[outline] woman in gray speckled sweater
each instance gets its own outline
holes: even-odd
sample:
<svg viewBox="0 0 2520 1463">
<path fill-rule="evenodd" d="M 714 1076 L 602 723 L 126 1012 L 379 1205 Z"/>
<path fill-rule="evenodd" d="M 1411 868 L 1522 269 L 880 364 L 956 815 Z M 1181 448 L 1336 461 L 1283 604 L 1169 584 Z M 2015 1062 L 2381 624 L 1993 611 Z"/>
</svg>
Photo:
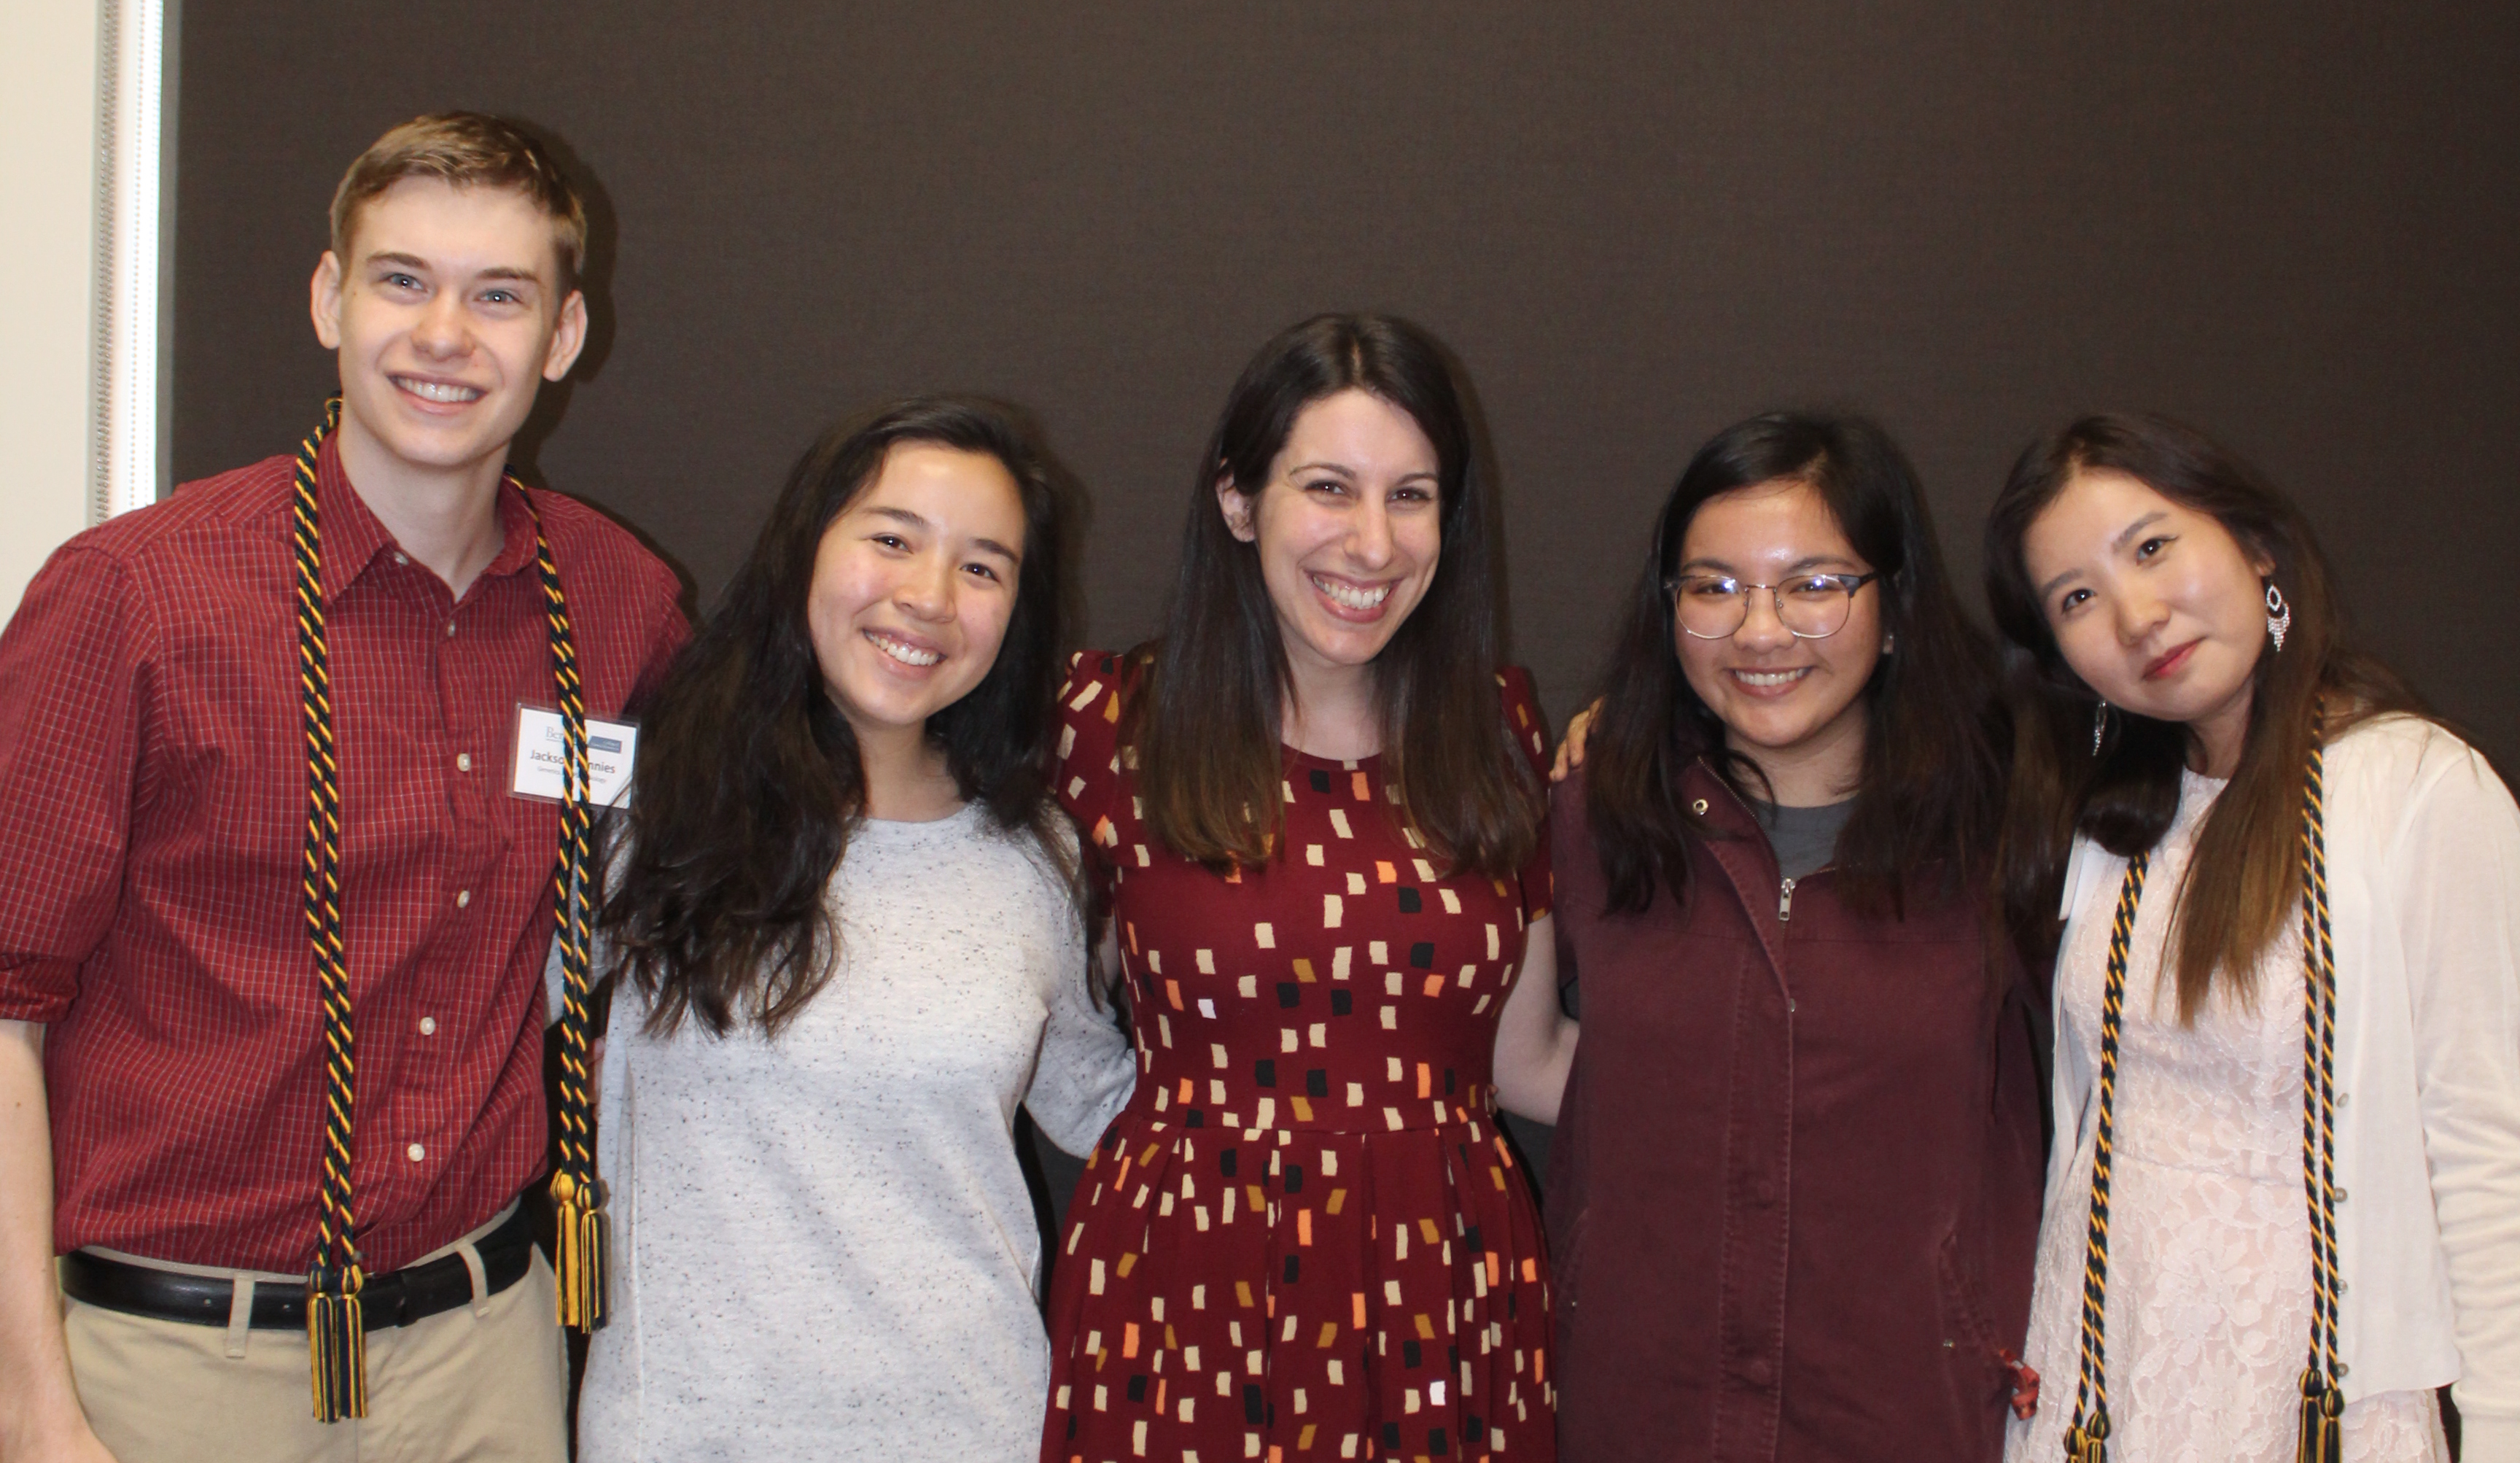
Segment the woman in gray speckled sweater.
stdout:
<svg viewBox="0 0 2520 1463">
<path fill-rule="evenodd" d="M 600 1147 L 615 1226 L 611 1325 L 595 1336 L 579 1412 L 582 1460 L 1012 1458 L 1033 1447 L 1050 1361 L 1035 1295 L 1042 1257 L 1011 1132 L 1018 1102 L 1062 1148 L 1086 1150 L 1132 1090 L 1132 1063 L 1122 1033 L 1090 989 L 1074 837 L 1045 787 L 1060 628 L 1059 492 L 1028 430 L 990 403 L 932 397 L 896 404 L 854 431 L 834 429 L 805 455 L 717 612 L 679 662 L 651 718 L 605 928 L 622 986 L 603 1070 Z"/>
</svg>

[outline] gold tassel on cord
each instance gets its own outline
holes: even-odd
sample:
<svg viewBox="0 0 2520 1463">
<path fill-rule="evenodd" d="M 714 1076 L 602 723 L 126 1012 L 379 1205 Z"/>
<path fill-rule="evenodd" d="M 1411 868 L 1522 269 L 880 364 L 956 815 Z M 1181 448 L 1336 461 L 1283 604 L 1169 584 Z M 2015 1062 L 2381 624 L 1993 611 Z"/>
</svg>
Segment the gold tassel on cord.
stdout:
<svg viewBox="0 0 2520 1463">
<path fill-rule="evenodd" d="M 2341 1390 L 2307 1368 L 2303 1377 L 2300 1408 L 2300 1432 L 2297 1452 L 2298 1463 L 2343 1463 L 2341 1416 L 2342 1408 Z"/>
<path fill-rule="evenodd" d="M 306 1310 L 315 1419 L 326 1423 L 366 1417 L 368 1411 L 364 1354 L 364 1329 L 361 1297 L 363 1276 L 355 1265 L 345 1274 L 319 1266 L 309 1275 Z"/>
<path fill-rule="evenodd" d="M 560 1324 L 589 1334 L 606 1324 L 607 1257 L 607 1219 L 602 1208 L 604 1198 L 601 1183 L 580 1181 L 564 1170 L 553 1176 L 552 1191 L 557 1216 L 558 1300 Z"/>
<path fill-rule="evenodd" d="M 2088 1424 L 2076 1425 L 2067 1430 L 2064 1440 L 2067 1463 L 2106 1463 L 2106 1440 L 2108 1433 L 2106 1413 L 2092 1416 Z"/>
</svg>

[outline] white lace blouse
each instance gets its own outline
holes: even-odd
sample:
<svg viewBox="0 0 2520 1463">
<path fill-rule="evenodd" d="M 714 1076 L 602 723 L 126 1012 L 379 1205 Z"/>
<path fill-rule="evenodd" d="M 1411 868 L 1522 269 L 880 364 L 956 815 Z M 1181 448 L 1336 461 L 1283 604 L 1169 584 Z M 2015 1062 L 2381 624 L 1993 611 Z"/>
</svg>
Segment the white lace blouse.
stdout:
<svg viewBox="0 0 2520 1463">
<path fill-rule="evenodd" d="M 2327 859 L 2339 979 L 2339 1238 L 2346 1288 L 2340 1325 L 2351 1458 L 2432 1457 L 2430 1390 L 2455 1381 L 2469 1463 L 2520 1461 L 2520 808 L 2475 752 L 2433 724 L 2393 716 L 2360 726 L 2327 750 Z M 2156 849 L 2133 942 L 2121 1043 L 2107 1342 L 2114 1457 L 2290 1458 L 2293 1403 L 2308 1338 L 2309 1246 L 2301 1177 L 2301 959 L 2297 925 L 2262 961 L 2252 1008 L 2218 1004 L 2182 1029 L 2169 990 L 2153 997 L 2176 890 L 2217 783 L 2190 775 L 2174 829 Z M 2057 971 L 2056 1144 L 2027 1359 L 2046 1379 L 2039 1418 L 2014 1428 L 2009 1457 L 2051 1458 L 2074 1401 L 2083 1249 L 2095 1116 L 2099 991 L 2124 861 L 2082 844 L 2067 881 L 2068 923 Z"/>
</svg>

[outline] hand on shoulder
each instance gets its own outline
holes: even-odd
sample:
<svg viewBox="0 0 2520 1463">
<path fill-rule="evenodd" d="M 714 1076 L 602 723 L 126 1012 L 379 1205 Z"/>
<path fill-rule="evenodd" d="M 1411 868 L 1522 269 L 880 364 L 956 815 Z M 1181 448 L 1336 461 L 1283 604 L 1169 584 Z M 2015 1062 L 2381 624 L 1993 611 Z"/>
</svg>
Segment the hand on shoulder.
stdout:
<svg viewBox="0 0 2520 1463">
<path fill-rule="evenodd" d="M 1591 725 L 1601 704 L 1598 698 L 1572 716 L 1558 745 L 1550 773 L 1552 783 L 1561 783 L 1584 763 L 1585 747 Z"/>
</svg>

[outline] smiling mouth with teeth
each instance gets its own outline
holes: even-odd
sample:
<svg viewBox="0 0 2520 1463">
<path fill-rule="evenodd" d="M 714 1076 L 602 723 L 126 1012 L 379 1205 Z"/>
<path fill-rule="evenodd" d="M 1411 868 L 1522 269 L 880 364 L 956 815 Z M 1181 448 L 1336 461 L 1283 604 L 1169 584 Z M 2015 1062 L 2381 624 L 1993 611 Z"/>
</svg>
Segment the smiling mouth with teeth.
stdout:
<svg viewBox="0 0 2520 1463">
<path fill-rule="evenodd" d="M 480 398 L 484 393 L 480 389 L 454 384 L 433 383 L 406 377 L 394 377 L 395 385 L 402 389 L 425 400 L 447 404 L 460 404 Z"/>
<path fill-rule="evenodd" d="M 937 652 L 918 648 L 874 631 L 868 631 L 867 639 L 889 657 L 905 664 L 920 667 L 931 666 L 939 663 L 943 657 Z"/>
<path fill-rule="evenodd" d="M 1310 577 L 1314 585 L 1335 603 L 1346 609 L 1362 611 L 1379 607 L 1389 595 L 1391 584 L 1385 583 L 1367 590 L 1316 575 Z"/>
<path fill-rule="evenodd" d="M 1755 687 L 1775 687 L 1788 684 L 1801 678 L 1809 673 L 1809 667 L 1788 670 L 1769 671 L 1734 670 L 1731 673 L 1746 684 Z"/>
</svg>

